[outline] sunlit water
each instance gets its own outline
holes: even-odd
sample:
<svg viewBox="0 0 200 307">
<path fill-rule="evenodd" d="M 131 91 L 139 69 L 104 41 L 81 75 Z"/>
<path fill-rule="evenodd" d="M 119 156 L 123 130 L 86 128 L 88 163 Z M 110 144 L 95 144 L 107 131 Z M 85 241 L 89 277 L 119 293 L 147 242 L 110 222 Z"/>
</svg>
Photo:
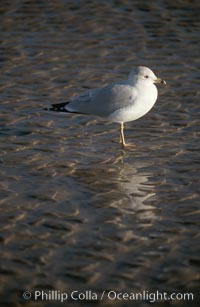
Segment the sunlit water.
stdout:
<svg viewBox="0 0 200 307">
<path fill-rule="evenodd" d="M 199 1 L 56 1 L 1 1 L 1 82 L 1 167 L 0 171 L 1 183 L 1 306 L 24 306 L 22 294 L 25 290 L 57 290 L 65 292 L 92 290 L 99 294 L 104 290 L 114 290 L 120 292 L 139 292 L 145 290 L 151 292 L 193 292 L 195 300 L 189 303 L 185 301 L 154 303 L 154 306 L 198 306 L 197 295 L 199 284 L 199 164 L 199 8 Z M 119 128 L 117 124 L 110 124 L 93 117 L 74 115 L 65 116 L 42 111 L 52 103 L 65 101 L 75 94 L 115 81 L 126 78 L 131 68 L 141 64 L 150 67 L 160 77 L 167 80 L 167 87 L 159 86 L 159 99 L 153 110 L 146 116 L 135 122 L 127 123 L 125 127 L 125 135 L 127 142 L 135 144 L 135 148 L 124 151 L 119 147 Z M 133 302 L 112 300 L 93 301 L 101 306 L 133 306 Z M 59 302 L 37 302 L 29 301 L 28 306 L 60 306 Z M 66 306 L 88 306 L 92 301 L 71 301 Z M 134 306 L 146 306 L 148 302 L 134 302 Z"/>
</svg>

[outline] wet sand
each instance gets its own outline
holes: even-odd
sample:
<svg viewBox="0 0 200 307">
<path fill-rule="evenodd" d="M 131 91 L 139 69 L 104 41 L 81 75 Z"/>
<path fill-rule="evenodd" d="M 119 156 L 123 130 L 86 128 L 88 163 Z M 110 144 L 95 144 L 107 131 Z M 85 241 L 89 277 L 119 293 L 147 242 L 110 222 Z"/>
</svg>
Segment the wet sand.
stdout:
<svg viewBox="0 0 200 307">
<path fill-rule="evenodd" d="M 197 306 L 199 285 L 199 125 L 199 1 L 181 1 L 173 2 L 160 0 L 152 3 L 147 1 L 49 1 L 34 1 L 26 2 L 6 1 L 2 4 L 0 61 L 1 65 L 1 155 L 0 159 L 1 215 L 1 306 L 24 306 L 23 292 L 27 290 L 33 293 L 37 290 L 57 290 L 65 292 L 93 290 L 100 295 L 102 291 L 135 292 L 139 291 L 178 293 L 190 292 L 194 294 L 194 301 L 156 302 L 153 306 Z M 43 107 L 68 100 L 72 95 L 81 93 L 88 89 L 126 78 L 132 68 L 139 65 L 149 66 L 159 77 L 167 80 L 167 87 L 159 86 L 159 99 L 149 114 L 137 121 L 126 124 L 125 135 L 127 142 L 134 143 L 136 148 L 123 151 L 118 144 L 118 125 L 108 123 L 91 116 L 71 115 L 65 116 L 44 111 Z M 103 299 L 92 303 L 101 306 L 133 306 L 133 301 Z M 60 306 L 61 302 L 28 300 L 26 306 Z M 68 300 L 66 306 L 89 306 L 92 301 Z M 146 301 L 135 301 L 134 306 L 146 306 Z"/>
</svg>

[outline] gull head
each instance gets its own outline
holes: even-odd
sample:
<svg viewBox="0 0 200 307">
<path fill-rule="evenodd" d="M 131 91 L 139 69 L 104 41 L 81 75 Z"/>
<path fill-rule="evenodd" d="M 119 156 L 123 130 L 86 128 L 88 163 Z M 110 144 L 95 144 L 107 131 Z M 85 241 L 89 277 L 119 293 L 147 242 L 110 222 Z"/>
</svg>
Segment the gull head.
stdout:
<svg viewBox="0 0 200 307">
<path fill-rule="evenodd" d="M 154 83 L 159 83 L 166 84 L 166 81 L 162 79 L 156 77 L 152 70 L 147 67 L 141 66 L 139 66 L 129 74 L 129 76 L 128 80 L 132 83 L 141 83 L 144 85 L 151 85 Z"/>
</svg>

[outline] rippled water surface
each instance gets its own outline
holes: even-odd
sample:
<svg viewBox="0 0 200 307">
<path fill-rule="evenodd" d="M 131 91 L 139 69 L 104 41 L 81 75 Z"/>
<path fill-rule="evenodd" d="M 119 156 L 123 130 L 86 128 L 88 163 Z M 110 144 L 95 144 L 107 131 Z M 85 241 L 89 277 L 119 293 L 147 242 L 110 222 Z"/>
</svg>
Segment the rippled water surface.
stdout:
<svg viewBox="0 0 200 307">
<path fill-rule="evenodd" d="M 194 301 L 170 301 L 156 302 L 153 306 L 198 306 L 199 278 L 199 157 L 199 69 L 199 1 L 127 1 L 12 1 L 1 1 L 0 55 L 1 71 L 1 157 L 0 161 L 1 215 L 0 227 L 1 257 L 1 306 L 64 306 L 57 301 L 24 302 L 22 294 L 26 289 L 32 293 L 36 290 L 58 290 L 64 292 L 93 290 L 100 295 L 104 289 L 125 293 L 147 291 L 174 292 L 179 293 L 190 292 L 194 294 Z M 96 118 L 77 115 L 65 116 L 44 111 L 43 108 L 53 103 L 65 101 L 75 94 L 119 80 L 125 79 L 132 68 L 141 64 L 152 68 L 156 74 L 167 81 L 167 86 L 159 86 L 159 100 L 149 114 L 135 122 L 126 123 L 125 139 L 136 147 L 123 151 L 118 144 L 119 133 L 117 124 L 107 123 Z M 102 306 L 147 306 L 150 302 L 142 301 L 109 300 L 105 298 L 92 303 Z M 87 306 L 92 302 L 68 300 L 65 306 Z"/>
</svg>

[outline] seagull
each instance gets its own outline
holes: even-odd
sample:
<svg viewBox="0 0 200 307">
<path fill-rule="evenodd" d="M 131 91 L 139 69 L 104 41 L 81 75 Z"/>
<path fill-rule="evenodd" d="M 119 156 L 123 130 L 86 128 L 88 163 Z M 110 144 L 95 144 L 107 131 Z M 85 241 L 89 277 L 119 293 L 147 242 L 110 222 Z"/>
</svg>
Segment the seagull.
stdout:
<svg viewBox="0 0 200 307">
<path fill-rule="evenodd" d="M 148 113 L 154 105 L 157 99 L 158 95 L 157 87 L 154 85 L 158 83 L 166 84 L 165 80 L 158 78 L 150 68 L 142 66 L 140 66 L 131 71 L 127 80 L 114 83 L 95 89 L 89 90 L 82 94 L 72 97 L 72 99 L 63 103 L 54 104 L 46 110 L 55 111 L 63 113 L 74 113 L 97 116 L 111 122 L 115 122 L 120 124 L 120 142 L 123 147 L 130 146 L 125 142 L 124 131 L 124 123 L 136 120 Z"/>
</svg>

